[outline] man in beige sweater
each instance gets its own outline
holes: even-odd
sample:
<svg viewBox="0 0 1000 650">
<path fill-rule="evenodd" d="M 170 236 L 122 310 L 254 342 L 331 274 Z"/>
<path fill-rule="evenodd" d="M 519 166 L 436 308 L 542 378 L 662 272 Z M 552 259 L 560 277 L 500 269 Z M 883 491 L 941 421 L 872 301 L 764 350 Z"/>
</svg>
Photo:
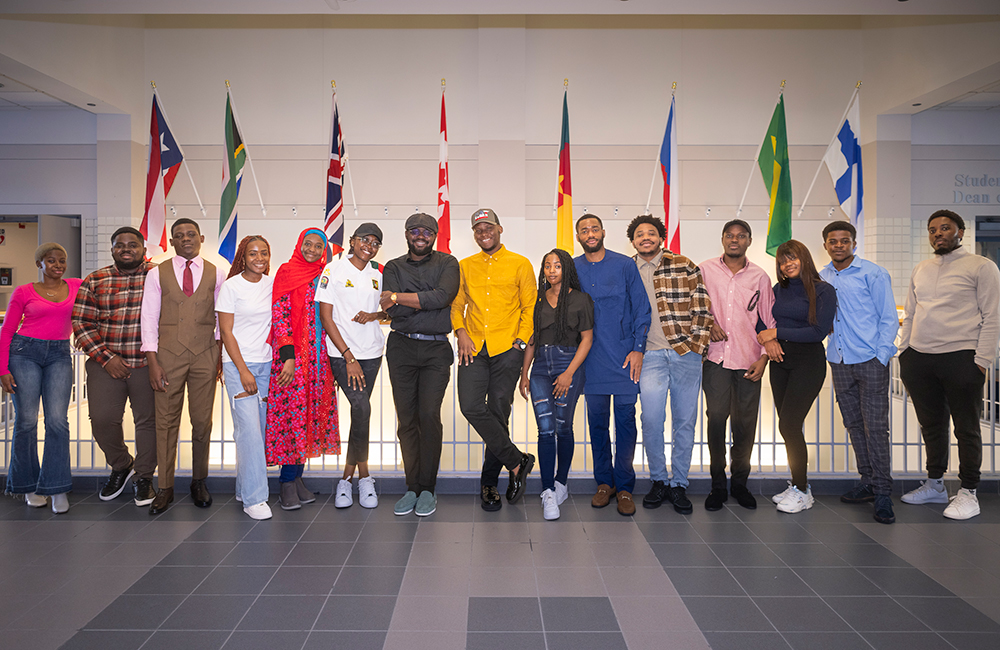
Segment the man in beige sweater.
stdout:
<svg viewBox="0 0 1000 650">
<path fill-rule="evenodd" d="M 980 478 L 982 451 L 980 420 L 983 406 L 982 391 L 987 371 L 994 361 L 1000 332 L 1000 271 L 994 262 L 961 247 L 966 225 L 961 217 L 948 209 L 933 212 L 928 221 L 928 234 L 935 256 L 916 265 L 912 274 L 900 334 L 899 355 L 901 378 L 912 399 L 925 444 L 928 480 L 902 497 L 904 504 L 949 503 L 943 514 L 950 519 L 964 520 L 981 514 L 976 492 Z M 949 412 L 958 443 L 960 490 L 949 501 L 942 476 L 948 467 L 949 445 Z"/>
</svg>

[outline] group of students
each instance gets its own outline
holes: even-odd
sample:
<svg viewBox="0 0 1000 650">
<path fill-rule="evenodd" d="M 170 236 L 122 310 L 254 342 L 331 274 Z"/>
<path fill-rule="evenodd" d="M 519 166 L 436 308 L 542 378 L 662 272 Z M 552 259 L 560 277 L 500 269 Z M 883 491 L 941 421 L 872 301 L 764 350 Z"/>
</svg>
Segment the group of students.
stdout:
<svg viewBox="0 0 1000 650">
<path fill-rule="evenodd" d="M 704 507 L 719 511 L 731 494 L 743 508 L 757 507 L 748 485 L 764 369 L 771 363 L 770 382 L 792 477 L 786 490 L 772 498 L 779 512 L 794 513 L 813 507 L 803 423 L 831 367 L 837 399 L 857 460 L 861 483 L 840 498 L 847 503 L 874 502 L 875 521 L 893 523 L 888 362 L 896 354 L 899 325 L 888 272 L 855 254 L 857 231 L 843 220 L 828 224 L 822 235 L 831 263 L 818 272 L 806 245 L 791 239 L 775 251 L 777 284 L 747 258 L 752 228 L 737 218 L 722 228 L 723 254 L 699 264 L 664 249 L 665 226 L 650 214 L 634 218 L 626 232 L 637 254 L 632 258 L 606 249 L 603 222 L 589 213 L 575 223 L 583 254 L 575 259 L 557 248 L 543 256 L 537 277 L 529 260 L 503 247 L 500 219 L 492 209 L 480 209 L 470 219 L 479 252 L 460 261 L 434 249 L 439 224 L 427 214 L 413 214 L 404 226 L 408 252 L 382 266 L 374 261 L 384 236 L 377 224 L 363 223 L 353 232 L 345 258 L 328 263 L 328 241 L 321 229 L 303 230 L 289 259 L 270 278 L 270 244 L 259 234 L 243 238 L 227 274 L 199 255 L 204 239 L 196 222 L 179 218 L 169 232 L 175 256 L 158 267 L 148 262 L 142 234 L 127 226 L 111 236 L 113 264 L 80 279 L 65 279 L 66 251 L 56 243 L 42 244 L 34 255 L 43 280 L 16 288 L 0 336 L 0 381 L 14 399 L 16 421 L 6 489 L 32 505 L 66 513 L 71 483 L 67 412 L 72 384 L 69 333 L 85 353 L 92 433 L 112 470 L 99 498 L 112 501 L 132 482 L 135 504 L 161 514 L 173 503 L 173 475 L 185 388 L 192 431 L 192 503 L 205 508 L 213 502 L 205 483 L 216 381 L 223 376 L 232 410 L 237 457 L 236 497 L 251 519 L 270 519 L 266 466 L 280 465 L 278 505 L 291 511 L 316 500 L 301 478 L 306 460 L 340 452 L 337 386 L 351 404 L 351 425 L 343 474 L 336 484 L 334 506 L 351 507 L 356 473 L 359 505 L 376 508 L 379 494 L 368 468 L 370 397 L 385 353 L 391 383 L 407 490 L 394 506 L 395 515 L 434 513 L 442 442 L 441 406 L 456 358 L 460 411 L 485 442 L 480 494 L 483 510 L 500 510 L 499 475 L 508 469 L 507 502 L 519 501 L 537 459 L 510 441 L 509 420 L 516 389 L 531 403 L 537 421 L 542 517 L 558 520 L 575 447 L 573 421 L 577 400 L 585 395 L 597 488 L 590 504 L 600 509 L 615 499 L 621 515 L 634 515 L 636 400 L 641 400 L 641 423 L 652 487 L 641 503 L 651 509 L 668 502 L 682 515 L 694 510 L 686 494 L 700 391 L 704 391 L 713 486 Z M 905 503 L 950 502 L 942 480 L 948 464 L 950 416 L 958 439 L 961 487 L 943 514 L 960 520 L 978 515 L 981 391 L 1000 336 L 1000 272 L 993 263 L 962 248 L 963 220 L 943 209 L 927 220 L 934 257 L 918 264 L 911 279 L 899 342 L 901 375 L 914 403 L 927 448 L 928 480 L 902 498 Z M 129 400 L 135 423 L 135 456 L 125 445 L 121 420 Z M 37 456 L 38 401 L 45 407 L 45 445 L 41 464 Z M 670 398 L 671 456 L 668 470 L 663 432 Z M 732 434 L 727 482 L 727 422 Z M 387 340 L 379 324 L 392 322 Z"/>
</svg>

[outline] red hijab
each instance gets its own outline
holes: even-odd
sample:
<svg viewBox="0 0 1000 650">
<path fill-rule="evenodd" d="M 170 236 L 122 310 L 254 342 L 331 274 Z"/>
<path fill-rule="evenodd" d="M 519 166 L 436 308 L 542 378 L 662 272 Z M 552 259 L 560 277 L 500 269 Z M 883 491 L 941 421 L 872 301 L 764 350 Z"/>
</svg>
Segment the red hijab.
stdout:
<svg viewBox="0 0 1000 650">
<path fill-rule="evenodd" d="M 306 291 L 309 284 L 322 273 L 326 263 L 325 255 L 313 263 L 306 261 L 301 251 L 304 240 L 308 235 L 314 234 L 321 237 L 325 247 L 328 239 L 322 229 L 310 228 L 301 232 L 290 260 L 280 266 L 275 276 L 272 292 L 272 304 L 276 303 L 285 295 L 290 295 L 291 318 L 294 344 L 300 347 L 306 346 L 310 338 L 306 331 Z"/>
</svg>

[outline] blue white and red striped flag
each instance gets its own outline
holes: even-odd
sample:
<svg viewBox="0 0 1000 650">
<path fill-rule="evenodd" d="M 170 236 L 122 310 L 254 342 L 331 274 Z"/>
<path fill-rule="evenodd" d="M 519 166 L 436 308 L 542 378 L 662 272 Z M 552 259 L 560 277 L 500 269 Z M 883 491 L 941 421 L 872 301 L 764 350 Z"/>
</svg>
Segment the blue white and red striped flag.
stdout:
<svg viewBox="0 0 1000 650">
<path fill-rule="evenodd" d="M 165 210 L 165 203 L 181 164 L 183 157 L 178 146 L 160 109 L 157 96 L 154 91 L 152 102 L 148 165 L 146 187 L 144 216 L 139 230 L 147 241 L 148 254 L 152 256 L 166 251 L 167 245 Z"/>
<path fill-rule="evenodd" d="M 333 92 L 331 140 L 329 163 L 327 177 L 326 217 L 324 228 L 333 255 L 340 255 L 343 250 L 344 238 L 343 193 L 342 185 L 344 166 L 346 159 L 346 150 L 343 140 L 336 99 L 336 91 Z"/>
<path fill-rule="evenodd" d="M 680 253 L 679 204 L 679 183 L 678 178 L 676 118 L 675 113 L 675 101 L 672 96 L 666 129 L 660 151 L 660 164 L 663 177 L 664 222 L 666 227 L 666 239 L 664 244 L 667 249 L 675 254 Z"/>
</svg>

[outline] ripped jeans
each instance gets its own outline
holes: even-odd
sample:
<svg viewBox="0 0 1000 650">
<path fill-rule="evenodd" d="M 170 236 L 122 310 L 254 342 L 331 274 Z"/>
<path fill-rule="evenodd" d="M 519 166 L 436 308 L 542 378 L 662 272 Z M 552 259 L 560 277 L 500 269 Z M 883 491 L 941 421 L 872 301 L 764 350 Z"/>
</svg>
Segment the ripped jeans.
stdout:
<svg viewBox="0 0 1000 650">
<path fill-rule="evenodd" d="M 565 485 L 574 453 L 573 420 L 577 402 L 586 380 L 583 365 L 575 372 L 570 388 L 564 397 L 557 399 L 553 396 L 553 383 L 570 365 L 577 351 L 576 347 L 543 345 L 536 348 L 530 376 L 530 390 L 538 431 L 538 462 L 543 491 L 547 489 L 554 489 L 554 480 Z"/>
</svg>

